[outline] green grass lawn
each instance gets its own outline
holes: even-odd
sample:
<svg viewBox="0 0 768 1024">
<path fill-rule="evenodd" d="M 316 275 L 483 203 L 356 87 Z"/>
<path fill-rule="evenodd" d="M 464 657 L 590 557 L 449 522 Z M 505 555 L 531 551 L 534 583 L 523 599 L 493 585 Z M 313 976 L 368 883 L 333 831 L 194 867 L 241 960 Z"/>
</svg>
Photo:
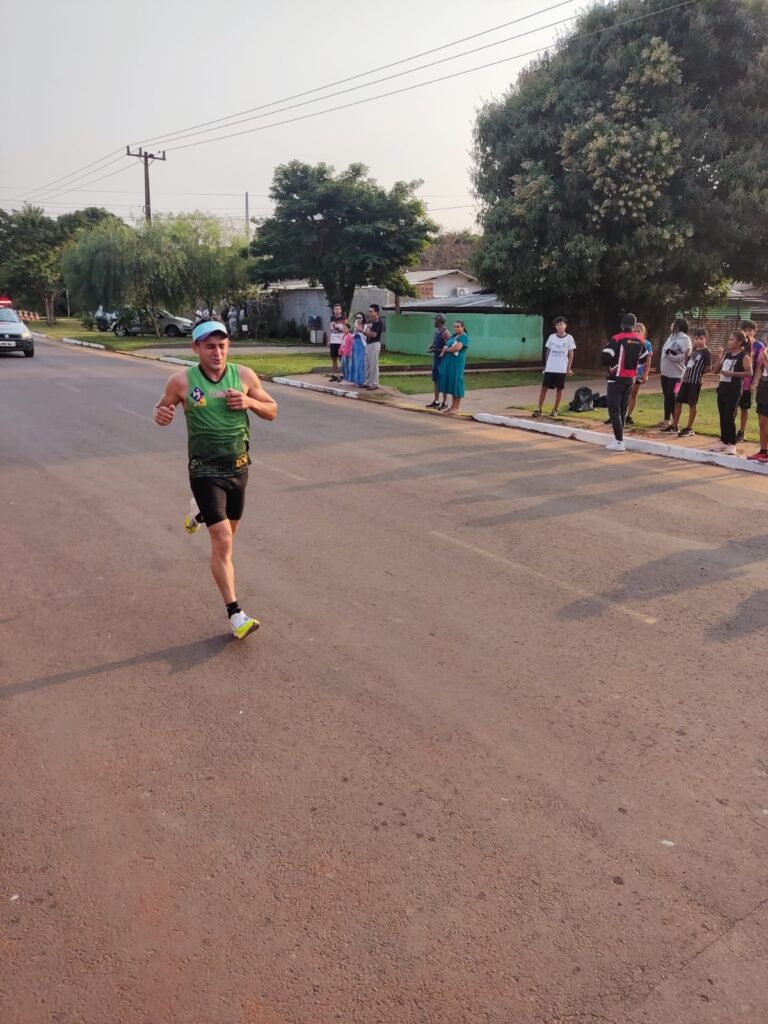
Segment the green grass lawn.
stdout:
<svg viewBox="0 0 768 1024">
<path fill-rule="evenodd" d="M 266 377 L 297 375 L 309 373 L 317 366 L 327 366 L 329 373 L 331 365 L 330 356 L 327 349 L 318 348 L 317 353 L 283 353 L 276 355 L 250 355 L 236 356 L 238 362 L 251 367 L 258 373 Z M 386 351 L 381 356 L 381 366 L 431 365 L 431 357 L 422 357 Z M 324 378 L 318 374 L 320 384 L 324 382 Z M 431 378 L 425 378 L 428 382 Z"/>
<path fill-rule="evenodd" d="M 54 339 L 70 338 L 76 340 L 100 344 L 111 350 L 131 351 L 161 344 L 178 344 L 183 347 L 189 347 L 189 339 L 164 339 L 160 341 L 155 337 L 146 336 L 118 338 L 111 332 L 101 332 L 95 329 L 91 330 L 84 329 L 78 318 L 58 318 L 54 326 L 50 327 L 43 321 L 30 322 L 29 326 L 32 331 L 37 332 Z"/>
<path fill-rule="evenodd" d="M 719 418 L 714 388 L 707 388 L 701 392 L 697 409 L 697 416 L 694 426 L 695 433 L 707 436 L 719 437 Z M 641 390 L 633 415 L 637 430 L 654 428 L 663 416 L 663 395 L 658 392 L 645 393 Z M 589 420 L 603 422 L 608 418 L 607 409 L 597 409 L 590 412 L 576 414 L 567 412 L 567 400 L 564 398 L 560 409 L 569 417 L 571 422 L 585 422 Z M 750 413 L 746 437 L 747 441 L 759 441 L 758 420 L 754 408 Z M 688 406 L 683 406 L 680 422 L 681 428 L 687 425 Z M 551 409 L 551 402 L 545 402 L 545 412 Z M 530 405 L 525 407 L 533 412 L 536 406 Z M 737 411 L 737 430 L 741 413 Z M 675 437 L 676 435 L 662 435 L 662 437 Z"/>
<path fill-rule="evenodd" d="M 469 371 L 465 373 L 465 390 L 471 390 L 486 388 L 504 388 L 535 385 L 541 381 L 541 370 L 515 370 L 484 373 L 473 373 Z M 430 375 L 414 376 L 389 375 L 383 374 L 380 380 L 381 385 L 395 388 L 405 395 L 433 394 L 433 383 Z"/>
</svg>

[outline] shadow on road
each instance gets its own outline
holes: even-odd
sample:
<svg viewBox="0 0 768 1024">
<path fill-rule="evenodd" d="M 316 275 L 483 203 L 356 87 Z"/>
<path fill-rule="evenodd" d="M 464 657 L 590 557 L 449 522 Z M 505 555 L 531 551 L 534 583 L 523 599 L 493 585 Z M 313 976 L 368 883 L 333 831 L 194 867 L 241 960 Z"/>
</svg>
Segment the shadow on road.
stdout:
<svg viewBox="0 0 768 1024">
<path fill-rule="evenodd" d="M 12 684 L 0 689 L 0 701 L 48 687 L 101 675 L 123 669 L 128 669 L 156 662 L 166 662 L 170 667 L 173 674 L 181 673 L 191 669 L 198 669 L 203 662 L 218 655 L 233 643 L 232 638 L 226 635 L 216 636 L 179 646 L 105 663 L 97 666 L 45 676 Z"/>
</svg>

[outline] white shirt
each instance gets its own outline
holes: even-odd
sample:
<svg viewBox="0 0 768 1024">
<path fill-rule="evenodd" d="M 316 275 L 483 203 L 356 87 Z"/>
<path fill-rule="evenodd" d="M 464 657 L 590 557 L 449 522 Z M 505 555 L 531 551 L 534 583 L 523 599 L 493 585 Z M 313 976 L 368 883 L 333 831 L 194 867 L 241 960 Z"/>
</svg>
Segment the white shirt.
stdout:
<svg viewBox="0 0 768 1024">
<path fill-rule="evenodd" d="M 555 333 L 549 336 L 545 346 L 548 351 L 548 355 L 544 372 L 553 373 L 566 373 L 568 369 L 568 354 L 576 348 L 574 338 L 569 334 L 560 337 Z"/>
</svg>

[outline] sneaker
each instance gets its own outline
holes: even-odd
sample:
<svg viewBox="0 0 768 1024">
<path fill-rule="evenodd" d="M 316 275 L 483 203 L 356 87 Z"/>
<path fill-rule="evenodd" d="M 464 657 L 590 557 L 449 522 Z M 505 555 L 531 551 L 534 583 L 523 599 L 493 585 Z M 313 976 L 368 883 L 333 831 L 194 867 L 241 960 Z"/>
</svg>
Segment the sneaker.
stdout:
<svg viewBox="0 0 768 1024">
<path fill-rule="evenodd" d="M 193 497 L 190 501 L 190 512 L 185 516 L 184 525 L 186 532 L 191 535 L 198 531 L 202 524 L 198 517 L 200 513 L 196 502 Z"/>
<path fill-rule="evenodd" d="M 629 415 L 628 414 L 625 420 L 625 424 L 632 426 L 634 426 L 635 422 L 633 418 Z"/>
<path fill-rule="evenodd" d="M 443 411 L 447 409 L 448 407 L 447 403 L 443 402 L 437 406 L 438 411 Z"/>
<path fill-rule="evenodd" d="M 748 461 L 764 462 L 768 462 L 768 450 L 760 450 L 747 457 Z"/>
<path fill-rule="evenodd" d="M 675 427 L 670 423 L 662 428 L 660 432 L 664 432 L 668 433 L 677 432 Z"/>
<path fill-rule="evenodd" d="M 740 430 L 740 431 L 737 432 L 736 439 L 736 443 L 740 443 L 744 441 L 745 437 L 744 432 Z"/>
<path fill-rule="evenodd" d="M 248 616 L 244 612 L 240 611 L 230 616 L 230 625 L 234 637 L 238 639 L 243 639 L 250 633 L 258 629 L 260 624 L 257 620 Z"/>
<path fill-rule="evenodd" d="M 610 418 L 609 418 L 604 421 L 604 425 L 611 425 L 612 422 Z"/>
<path fill-rule="evenodd" d="M 678 431 L 678 438 L 690 437 L 695 436 L 695 431 L 691 428 L 683 428 Z"/>
<path fill-rule="evenodd" d="M 433 401 L 426 405 L 427 410 L 428 409 L 435 409 L 439 408 L 439 402 L 433 400 Z"/>
<path fill-rule="evenodd" d="M 537 418 L 541 416 L 542 414 L 542 409 L 540 408 L 535 410 L 532 413 L 532 418 Z"/>
<path fill-rule="evenodd" d="M 722 453 L 731 456 L 736 456 L 737 454 L 736 445 L 726 445 Z"/>
<path fill-rule="evenodd" d="M 717 442 L 717 443 L 711 446 L 707 451 L 717 453 L 722 453 L 726 450 L 726 446 L 721 442 Z"/>
<path fill-rule="evenodd" d="M 619 441 L 614 439 L 606 446 L 606 450 L 616 452 L 625 452 L 626 450 L 625 445 L 623 441 Z"/>
<path fill-rule="evenodd" d="M 557 409 L 553 409 L 550 414 L 551 418 L 559 418 L 561 414 L 559 412 Z"/>
</svg>

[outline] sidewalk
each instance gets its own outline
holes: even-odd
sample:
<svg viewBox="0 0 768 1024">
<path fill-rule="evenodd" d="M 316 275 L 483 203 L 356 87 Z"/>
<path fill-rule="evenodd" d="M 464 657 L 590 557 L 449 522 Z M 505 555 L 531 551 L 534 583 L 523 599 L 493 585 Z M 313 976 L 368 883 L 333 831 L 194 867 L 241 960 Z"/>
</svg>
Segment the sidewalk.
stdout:
<svg viewBox="0 0 768 1024">
<path fill-rule="evenodd" d="M 512 388 L 490 388 L 467 391 L 462 403 L 461 418 L 579 441 L 604 447 L 613 436 L 611 428 L 603 422 L 583 419 L 577 414 L 567 413 L 554 420 L 546 415 L 536 419 L 523 407 L 538 402 L 539 384 Z M 672 439 L 660 430 L 646 429 L 636 433 L 628 427 L 624 437 L 627 450 L 681 460 L 715 465 L 736 470 L 759 473 L 768 477 L 768 465 L 748 461 L 745 457 L 758 450 L 758 444 L 746 442 L 737 446 L 740 458 L 707 451 L 718 439 L 706 435 Z M 425 407 L 430 395 L 405 396 L 392 387 L 380 387 L 375 393 L 352 385 L 334 384 L 316 374 L 305 374 L 288 377 L 275 377 L 274 383 L 313 390 L 345 398 L 354 398 L 433 416 L 442 415 Z M 578 383 L 605 394 L 605 380 L 601 378 Z M 660 391 L 660 381 L 658 376 L 648 384 L 648 391 Z"/>
</svg>

